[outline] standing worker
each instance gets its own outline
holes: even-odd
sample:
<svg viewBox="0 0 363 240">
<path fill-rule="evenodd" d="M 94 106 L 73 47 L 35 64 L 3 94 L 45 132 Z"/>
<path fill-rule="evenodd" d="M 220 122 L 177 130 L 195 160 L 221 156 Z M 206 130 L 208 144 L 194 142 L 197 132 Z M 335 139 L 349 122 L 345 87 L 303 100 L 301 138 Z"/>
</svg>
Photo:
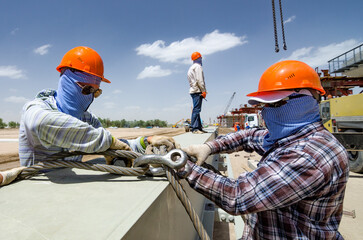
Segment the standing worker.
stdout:
<svg viewBox="0 0 363 240">
<path fill-rule="evenodd" d="M 239 122 L 235 122 L 234 130 L 237 132 L 237 131 L 241 130 L 240 123 Z"/>
<path fill-rule="evenodd" d="M 190 86 L 189 92 L 192 98 L 193 103 L 193 107 L 191 119 L 191 125 L 190 125 L 192 133 L 207 133 L 202 127 L 201 119 L 200 114 L 202 106 L 202 100 L 206 98 L 207 93 L 204 79 L 204 75 L 202 65 L 202 55 L 198 52 L 194 52 L 191 56 L 193 63 L 189 69 L 187 75 Z"/>
<path fill-rule="evenodd" d="M 119 140 L 112 136 L 110 132 L 103 128 L 97 117 L 88 110 L 93 100 L 101 95 L 102 91 L 99 87 L 101 82 L 111 83 L 103 76 L 104 70 L 103 61 L 96 51 L 88 47 L 81 46 L 70 50 L 64 56 L 57 69 L 60 73 L 60 77 L 58 86 L 58 90 L 47 89 L 38 93 L 35 99 L 25 104 L 23 108 L 19 132 L 19 157 L 21 166 L 30 166 L 40 161 L 46 160 L 50 156 L 65 151 L 78 151 L 88 153 L 103 152 L 109 149 L 124 150 L 130 150 L 144 153 L 148 144 L 159 145 L 167 145 L 169 149 L 175 147 L 175 143 L 173 139 L 169 137 L 159 136 L 140 137 L 132 140 Z M 0 185 L 6 185 L 16 178 L 23 168 L 21 167 L 0 173 Z M 82 156 L 73 156 L 75 157 L 62 158 L 65 160 L 81 160 Z M 106 164 L 112 164 L 112 157 L 106 157 Z"/>
<path fill-rule="evenodd" d="M 319 113 L 319 100 L 325 92 L 321 85 L 319 76 L 312 68 L 303 62 L 289 60 L 276 63 L 267 69 L 260 78 L 258 91 L 247 95 L 252 98 L 248 101 L 252 105 L 263 105 L 262 116 L 267 126 L 267 130 L 255 128 L 231 133 L 201 145 L 192 145 L 182 150 L 197 158 L 197 164 L 188 161 L 189 170 L 184 172 L 191 187 L 215 203 L 227 212 L 234 215 L 245 215 L 246 219 L 244 231 L 242 239 L 344 239 L 338 231 L 342 216 L 344 195 L 349 174 L 347 152 L 331 133 L 324 128 Z M 237 179 L 230 179 L 216 174 L 200 166 L 210 154 L 225 152 L 242 151 L 250 152 L 256 151 L 262 157 L 255 171 L 242 173 Z"/>
</svg>

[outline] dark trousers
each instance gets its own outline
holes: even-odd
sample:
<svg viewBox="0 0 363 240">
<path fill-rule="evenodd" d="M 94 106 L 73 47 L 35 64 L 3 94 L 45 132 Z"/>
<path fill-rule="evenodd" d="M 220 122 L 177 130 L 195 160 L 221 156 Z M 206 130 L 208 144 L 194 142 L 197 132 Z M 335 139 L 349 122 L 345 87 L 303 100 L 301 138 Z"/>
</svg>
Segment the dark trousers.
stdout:
<svg viewBox="0 0 363 240">
<path fill-rule="evenodd" d="M 201 95 L 201 93 L 193 93 L 191 95 L 193 102 L 193 107 L 191 119 L 191 125 L 192 131 L 195 130 L 202 130 L 202 125 L 200 115 L 201 110 L 202 106 L 202 102 L 203 98 Z"/>
</svg>

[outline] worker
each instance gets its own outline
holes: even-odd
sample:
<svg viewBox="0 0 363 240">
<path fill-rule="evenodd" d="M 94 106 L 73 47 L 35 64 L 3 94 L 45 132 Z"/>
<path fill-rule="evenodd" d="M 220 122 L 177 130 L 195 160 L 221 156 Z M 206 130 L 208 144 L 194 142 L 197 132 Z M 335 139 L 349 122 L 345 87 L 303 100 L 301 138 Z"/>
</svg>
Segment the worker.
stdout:
<svg viewBox="0 0 363 240">
<path fill-rule="evenodd" d="M 231 133 L 201 145 L 192 145 L 182 149 L 188 154 L 197 158 L 197 164 L 188 161 L 183 173 L 191 187 L 212 201 L 221 208 L 232 215 L 245 215 L 246 218 L 243 239 L 344 239 L 338 231 L 342 216 L 344 195 L 349 173 L 347 152 L 331 133 L 324 128 L 319 113 L 319 100 L 325 92 L 321 85 L 319 76 L 311 67 L 300 61 L 287 60 L 273 64 L 261 76 L 257 92 L 248 94 L 250 104 L 263 106 L 262 113 L 267 129 L 253 128 Z M 240 174 L 237 179 L 231 179 L 214 173 L 200 166 L 210 154 L 238 151 L 242 150 L 249 152 L 255 151 L 262 157 L 255 170 Z"/>
<path fill-rule="evenodd" d="M 235 128 L 235 131 L 239 131 L 241 129 L 240 124 L 241 123 L 237 122 L 235 124 L 234 130 Z"/>
<path fill-rule="evenodd" d="M 144 153 L 147 145 L 151 144 L 156 146 L 165 145 L 170 149 L 175 147 L 175 143 L 173 139 L 169 137 L 159 136 L 141 136 L 135 139 L 128 140 L 122 139 L 120 140 L 112 136 L 110 132 L 103 128 L 97 117 L 88 110 L 89 107 L 94 100 L 101 95 L 102 91 L 100 88 L 101 81 L 111 83 L 108 79 L 104 78 L 104 68 L 102 59 L 96 51 L 88 47 L 81 46 L 72 49 L 65 54 L 57 68 L 60 73 L 58 88 L 56 91 L 48 89 L 38 93 L 35 99 L 25 104 L 23 108 L 19 132 L 19 151 L 20 165 L 25 167 L 35 164 L 39 161 L 46 160 L 52 155 L 65 151 L 78 151 L 88 153 L 103 152 L 109 149 L 135 151 L 140 153 Z M 0 183 L 4 185 L 19 174 L 23 168 L 18 168 L 0 173 Z M 66 157 L 64 160 L 81 160 L 82 156 Z M 113 157 L 106 157 L 106 164 L 112 164 Z"/>
<path fill-rule="evenodd" d="M 194 52 L 191 56 L 193 63 L 189 69 L 187 75 L 190 87 L 189 92 L 192 98 L 193 103 L 193 107 L 191 119 L 191 125 L 190 125 L 192 133 L 202 134 L 207 132 L 203 129 L 200 114 L 202 107 L 202 100 L 206 98 L 207 93 L 205 83 L 203 70 L 202 65 L 202 55 L 198 52 Z"/>
</svg>

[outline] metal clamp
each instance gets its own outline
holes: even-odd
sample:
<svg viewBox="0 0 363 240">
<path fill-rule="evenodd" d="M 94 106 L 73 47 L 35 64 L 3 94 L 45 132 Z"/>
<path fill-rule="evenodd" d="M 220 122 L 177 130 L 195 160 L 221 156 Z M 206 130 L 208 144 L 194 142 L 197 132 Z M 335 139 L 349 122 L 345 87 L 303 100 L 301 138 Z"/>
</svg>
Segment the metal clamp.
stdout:
<svg viewBox="0 0 363 240">
<path fill-rule="evenodd" d="M 143 165 L 152 164 L 160 164 L 165 165 L 173 169 L 179 169 L 183 167 L 184 167 L 187 162 L 188 158 L 186 153 L 179 149 L 174 149 L 165 155 L 160 155 L 154 154 L 144 155 L 137 157 L 134 161 L 134 167 L 138 167 Z"/>
</svg>

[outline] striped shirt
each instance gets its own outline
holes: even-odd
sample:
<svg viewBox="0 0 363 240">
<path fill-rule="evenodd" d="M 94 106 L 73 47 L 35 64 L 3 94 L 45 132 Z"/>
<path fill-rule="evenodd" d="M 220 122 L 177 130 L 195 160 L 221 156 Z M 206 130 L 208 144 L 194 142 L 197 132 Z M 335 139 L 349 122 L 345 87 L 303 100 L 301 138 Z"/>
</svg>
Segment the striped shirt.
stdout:
<svg viewBox="0 0 363 240">
<path fill-rule="evenodd" d="M 41 160 L 44 160 L 51 155 L 64 151 L 79 151 L 87 153 L 102 152 L 107 150 L 110 146 L 112 142 L 112 137 L 110 132 L 103 128 L 100 122 L 96 116 L 88 111 L 86 111 L 80 120 L 70 115 L 58 111 L 55 98 L 54 97 L 55 91 L 49 89 L 39 92 L 35 99 L 25 104 L 23 108 L 19 132 L 19 152 L 20 164 L 23 166 L 29 166 L 34 164 Z M 140 142 L 141 136 L 137 139 L 133 140 L 125 140 L 134 150 L 140 152 L 141 147 Z M 65 160 L 81 160 L 82 156 L 67 157 Z"/>
<path fill-rule="evenodd" d="M 267 130 L 253 129 L 231 133 L 225 136 L 207 143 L 213 153 L 224 152 L 230 152 L 242 150 L 249 152 L 255 151 L 262 156 L 256 171 L 242 173 L 237 179 L 231 179 L 217 175 L 199 166 L 193 165 L 191 174 L 187 178 L 190 185 L 230 214 L 237 215 L 246 215 L 246 223 L 242 239 L 343 239 L 338 230 L 342 215 L 344 194 L 349 174 L 347 153 L 343 146 L 326 130 L 320 121 L 306 126 L 296 133 L 288 137 L 278 140 L 270 150 L 266 152 L 262 147 L 263 139 L 268 132 Z"/>
</svg>

